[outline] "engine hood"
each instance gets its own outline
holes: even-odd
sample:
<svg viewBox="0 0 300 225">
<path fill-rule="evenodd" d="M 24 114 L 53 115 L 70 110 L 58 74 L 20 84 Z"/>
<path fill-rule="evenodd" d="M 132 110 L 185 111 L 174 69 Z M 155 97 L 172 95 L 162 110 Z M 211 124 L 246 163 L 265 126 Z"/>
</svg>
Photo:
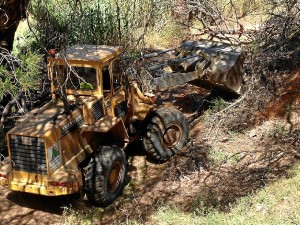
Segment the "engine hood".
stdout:
<svg viewBox="0 0 300 225">
<path fill-rule="evenodd" d="M 21 135 L 22 136 L 43 137 L 49 131 L 56 128 L 54 127 L 65 119 L 68 115 L 63 114 L 64 109 L 63 104 L 61 100 L 50 102 L 43 106 L 42 108 L 31 111 L 23 118 L 17 122 L 17 126 L 10 130 L 9 134 Z"/>
</svg>

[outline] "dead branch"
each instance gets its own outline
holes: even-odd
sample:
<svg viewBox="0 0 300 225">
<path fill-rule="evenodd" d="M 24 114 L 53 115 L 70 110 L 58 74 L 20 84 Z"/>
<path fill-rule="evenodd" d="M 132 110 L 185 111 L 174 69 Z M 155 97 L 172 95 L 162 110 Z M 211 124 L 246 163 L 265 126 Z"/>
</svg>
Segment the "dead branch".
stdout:
<svg viewBox="0 0 300 225">
<path fill-rule="evenodd" d="M 14 106 L 15 106 L 19 109 L 17 113 L 24 114 L 29 111 L 28 110 L 26 106 L 25 98 L 24 97 L 24 93 L 19 93 L 18 95 L 5 106 L 2 112 L 2 114 L 0 122 L 1 126 L 7 121 L 7 117 L 11 114 L 12 108 Z"/>
</svg>

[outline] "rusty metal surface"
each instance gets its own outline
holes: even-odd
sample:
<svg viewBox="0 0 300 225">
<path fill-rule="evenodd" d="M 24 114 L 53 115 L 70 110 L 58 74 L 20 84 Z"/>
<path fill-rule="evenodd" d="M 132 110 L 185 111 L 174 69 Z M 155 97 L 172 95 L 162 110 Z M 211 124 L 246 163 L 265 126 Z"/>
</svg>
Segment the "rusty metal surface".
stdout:
<svg viewBox="0 0 300 225">
<path fill-rule="evenodd" d="M 117 46 L 97 45 L 82 45 L 78 44 L 68 48 L 64 57 L 68 60 L 88 61 L 96 61 L 100 63 L 103 63 L 112 59 L 118 56 L 122 53 L 123 49 L 121 46 Z"/>
<path fill-rule="evenodd" d="M 151 89 L 154 91 L 159 91 L 172 86 L 190 82 L 196 85 L 211 89 L 220 89 L 227 92 L 239 95 L 242 93 L 242 84 L 243 64 L 245 57 L 245 52 L 240 47 L 218 42 L 204 41 L 184 41 L 177 50 L 177 54 L 175 58 L 167 61 L 163 64 L 153 66 L 148 69 L 155 75 L 154 80 L 150 81 Z"/>
</svg>

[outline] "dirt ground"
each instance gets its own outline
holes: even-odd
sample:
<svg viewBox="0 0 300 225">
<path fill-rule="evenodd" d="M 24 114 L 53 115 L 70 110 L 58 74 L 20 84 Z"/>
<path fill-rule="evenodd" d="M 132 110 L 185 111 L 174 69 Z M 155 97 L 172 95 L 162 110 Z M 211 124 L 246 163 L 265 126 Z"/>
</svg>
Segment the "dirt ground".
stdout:
<svg viewBox="0 0 300 225">
<path fill-rule="evenodd" d="M 222 152 L 245 152 L 253 150 L 264 150 L 268 144 L 265 142 L 268 130 L 274 126 L 275 120 L 278 116 L 285 121 L 287 116 L 279 109 L 285 108 L 282 104 L 288 103 L 296 109 L 290 114 L 288 119 L 296 124 L 300 118 L 298 112 L 299 95 L 294 93 L 298 89 L 295 85 L 299 80 L 299 72 L 295 72 L 289 82 L 293 88 L 281 93 L 280 97 L 269 104 L 261 116 L 264 122 L 243 133 L 227 136 L 224 140 L 209 146 L 203 141 L 203 125 L 201 121 L 191 127 L 190 140 L 184 150 L 168 162 L 161 164 L 156 164 L 147 158 L 142 150 L 139 142 L 131 147 L 128 152 L 128 169 L 127 184 L 123 193 L 112 205 L 104 209 L 91 206 L 86 199 L 77 200 L 73 197 L 48 197 L 7 191 L 0 186 L 0 224 L 105 224 L 118 224 L 123 223 L 129 219 L 138 221 L 144 224 L 151 224 L 150 219 L 153 212 L 162 205 L 174 205 L 184 211 L 188 211 L 195 208 L 198 203 L 197 195 L 207 196 L 204 202 L 209 200 L 211 205 L 217 205 L 243 195 L 264 185 L 263 178 L 266 174 L 253 173 L 254 164 L 243 169 L 242 162 L 236 164 L 234 168 L 226 165 L 220 168 L 223 172 L 218 171 L 213 175 L 209 174 L 209 164 L 207 160 L 208 151 L 214 150 Z M 187 84 L 160 93 L 157 100 L 159 104 L 170 105 L 177 108 L 183 112 L 191 123 L 206 107 L 205 103 L 209 97 L 209 91 Z M 285 162 L 277 163 L 278 168 L 286 168 L 286 164 L 291 162 L 292 158 L 287 157 Z M 254 168 L 258 171 L 264 166 L 264 161 L 255 161 L 261 163 Z M 242 173 L 234 172 L 239 168 Z M 242 176 L 243 185 L 240 181 Z"/>
<path fill-rule="evenodd" d="M 0 186 L 0 224 L 18 224 L 22 225 L 29 224 L 54 224 L 60 221 L 63 210 L 62 208 L 64 204 L 61 199 L 56 198 L 56 199 L 39 196 L 23 193 L 11 192 L 7 190 Z"/>
</svg>

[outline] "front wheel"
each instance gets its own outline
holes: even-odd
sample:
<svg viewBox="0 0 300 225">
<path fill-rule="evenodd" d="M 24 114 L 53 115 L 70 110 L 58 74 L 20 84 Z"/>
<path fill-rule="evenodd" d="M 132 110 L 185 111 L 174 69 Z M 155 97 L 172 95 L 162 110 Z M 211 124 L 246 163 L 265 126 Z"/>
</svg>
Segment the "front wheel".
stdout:
<svg viewBox="0 0 300 225">
<path fill-rule="evenodd" d="M 86 168 L 85 179 L 85 189 L 87 196 L 88 200 L 93 204 L 101 206 L 106 206 L 113 202 L 117 197 L 123 189 L 126 171 L 126 158 L 125 154 L 119 147 L 115 146 L 101 146 L 94 154 L 91 160 Z"/>
<path fill-rule="evenodd" d="M 188 123 L 186 119 L 182 113 L 178 110 L 173 108 L 162 108 L 156 111 L 150 122 L 147 126 L 146 131 L 143 136 L 143 144 L 146 151 L 149 156 L 158 162 L 162 162 L 166 161 L 175 155 L 179 151 L 181 151 L 188 138 L 189 132 Z"/>
</svg>

